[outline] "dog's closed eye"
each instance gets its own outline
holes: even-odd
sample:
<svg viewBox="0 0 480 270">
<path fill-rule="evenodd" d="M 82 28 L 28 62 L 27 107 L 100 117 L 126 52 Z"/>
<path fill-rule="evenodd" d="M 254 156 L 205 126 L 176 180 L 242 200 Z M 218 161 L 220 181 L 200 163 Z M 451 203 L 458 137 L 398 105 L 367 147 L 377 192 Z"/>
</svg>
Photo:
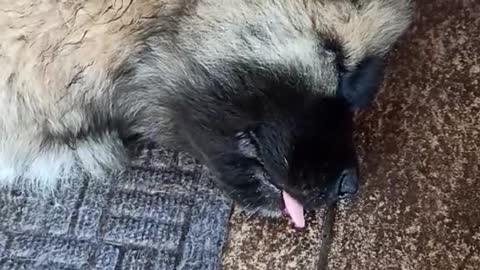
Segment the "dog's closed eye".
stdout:
<svg viewBox="0 0 480 270">
<path fill-rule="evenodd" d="M 238 141 L 238 150 L 239 150 L 241 154 L 245 155 L 246 157 L 258 159 L 258 153 L 257 148 L 254 142 L 252 137 L 250 136 L 249 132 L 240 132 L 236 134 L 236 137 Z"/>
</svg>

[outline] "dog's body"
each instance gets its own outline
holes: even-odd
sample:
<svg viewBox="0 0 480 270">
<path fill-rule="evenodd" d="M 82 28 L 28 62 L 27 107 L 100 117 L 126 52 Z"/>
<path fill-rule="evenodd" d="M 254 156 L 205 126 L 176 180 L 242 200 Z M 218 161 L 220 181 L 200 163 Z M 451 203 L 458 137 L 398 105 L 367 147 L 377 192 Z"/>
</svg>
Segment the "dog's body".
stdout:
<svg viewBox="0 0 480 270">
<path fill-rule="evenodd" d="M 21 178 L 29 178 L 31 183 L 42 188 L 51 188 L 59 178 L 68 177 L 69 172 L 78 165 L 99 176 L 108 168 L 120 168 L 125 156 L 117 130 L 105 128 L 114 116 L 112 98 L 115 86 L 114 75 L 129 56 L 139 51 L 140 31 L 144 30 L 148 21 L 161 12 L 161 1 L 133 1 L 130 6 L 120 1 L 57 1 L 17 1 L 1 1 L 0 30 L 2 36 L 0 47 L 0 143 L 0 184 L 9 184 Z"/>
<path fill-rule="evenodd" d="M 301 138 L 308 142 L 313 135 L 292 135 L 299 125 L 286 123 L 299 123 L 307 131 L 329 133 L 311 125 L 320 116 L 319 125 L 327 125 L 346 111 L 337 99 L 338 94 L 352 106 L 363 104 L 374 95 L 369 78 L 364 78 L 360 68 L 375 73 L 377 62 L 410 24 L 411 6 L 409 0 L 317 0 L 115 0 L 94 1 L 0 0 L 0 155 L 0 187 L 19 182 L 43 189 L 51 189 L 58 180 L 68 178 L 77 166 L 97 177 L 110 170 L 121 170 L 129 161 L 123 142 L 133 137 L 175 146 L 192 153 L 227 179 L 241 179 L 248 172 L 257 177 L 259 172 L 246 164 L 253 160 L 262 161 L 263 170 L 284 179 L 296 153 L 288 147 Z M 257 197 L 271 192 L 277 196 L 279 186 L 286 188 L 284 182 L 266 180 L 262 177 L 252 190 L 237 193 L 230 188 L 240 188 L 241 184 L 225 180 L 220 183 L 236 199 L 246 201 L 245 206 L 271 203 L 258 201 Z M 331 145 L 340 145 L 339 152 L 351 153 L 352 147 L 343 143 L 351 139 L 342 137 L 342 142 L 333 141 Z M 260 123 L 269 123 L 279 134 L 254 129 Z M 255 144 L 244 138 L 249 134 L 254 134 Z M 350 155 L 346 161 L 348 166 L 356 166 Z M 334 135 L 344 129 L 333 125 Z M 310 158 L 301 158 L 303 164 L 310 164 Z M 287 146 L 276 148 L 282 141 Z M 333 104 L 323 98 L 335 99 Z"/>
</svg>

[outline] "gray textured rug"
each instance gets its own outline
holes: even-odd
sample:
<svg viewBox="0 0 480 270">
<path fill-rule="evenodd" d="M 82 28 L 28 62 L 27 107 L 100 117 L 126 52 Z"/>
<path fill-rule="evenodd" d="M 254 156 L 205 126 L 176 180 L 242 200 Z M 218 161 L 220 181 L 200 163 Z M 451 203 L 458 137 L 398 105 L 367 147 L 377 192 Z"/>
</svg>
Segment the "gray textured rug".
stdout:
<svg viewBox="0 0 480 270">
<path fill-rule="evenodd" d="M 165 150 L 142 150 L 129 172 L 100 181 L 90 181 L 85 178 L 74 179 L 70 188 L 60 187 L 57 198 L 48 200 L 17 192 L 0 194 L 0 269 L 113 269 L 147 269 L 170 270 L 175 269 L 196 270 L 219 269 L 222 250 L 232 204 L 212 187 L 208 172 L 187 155 L 179 154 Z"/>
</svg>

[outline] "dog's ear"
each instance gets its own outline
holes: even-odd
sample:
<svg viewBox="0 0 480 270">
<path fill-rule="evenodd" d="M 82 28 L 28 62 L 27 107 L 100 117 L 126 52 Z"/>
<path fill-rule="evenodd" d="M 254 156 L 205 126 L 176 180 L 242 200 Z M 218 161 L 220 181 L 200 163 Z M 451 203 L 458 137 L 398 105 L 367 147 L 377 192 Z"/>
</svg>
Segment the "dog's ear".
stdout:
<svg viewBox="0 0 480 270">
<path fill-rule="evenodd" d="M 355 108 L 363 108 L 369 105 L 375 97 L 382 83 L 384 75 L 384 61 L 381 57 L 371 56 L 364 59 L 352 69 L 343 71 L 339 79 L 339 86 L 337 94 L 345 99 Z"/>
</svg>

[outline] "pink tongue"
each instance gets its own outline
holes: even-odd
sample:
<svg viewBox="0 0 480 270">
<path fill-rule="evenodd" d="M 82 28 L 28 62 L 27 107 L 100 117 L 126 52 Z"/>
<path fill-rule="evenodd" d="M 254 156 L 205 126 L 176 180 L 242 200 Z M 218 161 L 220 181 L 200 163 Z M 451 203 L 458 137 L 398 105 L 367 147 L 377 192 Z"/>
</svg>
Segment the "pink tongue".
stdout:
<svg viewBox="0 0 480 270">
<path fill-rule="evenodd" d="M 285 204 L 287 214 L 290 216 L 296 228 L 304 228 L 305 226 L 305 221 L 303 207 L 300 203 L 288 194 L 287 192 L 283 191 L 282 193 L 284 202 Z"/>
</svg>

